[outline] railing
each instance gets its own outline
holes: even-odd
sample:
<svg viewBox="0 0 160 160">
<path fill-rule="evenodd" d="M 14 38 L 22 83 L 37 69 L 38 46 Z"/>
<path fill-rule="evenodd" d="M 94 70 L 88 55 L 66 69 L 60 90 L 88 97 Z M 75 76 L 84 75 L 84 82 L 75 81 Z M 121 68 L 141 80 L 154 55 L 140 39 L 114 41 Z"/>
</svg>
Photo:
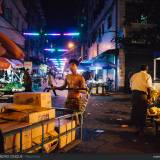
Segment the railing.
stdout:
<svg viewBox="0 0 160 160">
<path fill-rule="evenodd" d="M 39 146 L 42 150 L 42 152 L 44 152 L 43 148 L 45 144 L 54 140 L 58 140 L 59 143 L 60 141 L 60 137 L 64 135 L 66 135 L 71 132 L 71 138 L 72 136 L 72 131 L 74 131 L 78 129 L 80 130 L 79 135 L 80 133 L 80 140 L 82 140 L 82 134 L 83 118 L 83 114 L 80 112 L 77 113 L 64 115 L 59 117 L 47 120 L 42 121 L 31 125 L 9 131 L 3 134 L 3 137 L 8 137 L 6 136 L 14 135 L 18 133 L 20 133 L 20 149 L 18 153 L 28 153 L 34 151 L 38 148 L 39 150 Z M 71 118 L 73 120 L 75 116 L 80 116 L 80 124 L 74 128 L 72 128 L 73 124 L 73 121 L 71 121 L 71 129 L 63 133 L 60 133 L 60 127 L 59 127 L 58 135 L 59 136 L 55 136 L 49 137 L 46 139 L 45 140 L 44 133 L 44 125 L 49 123 L 52 122 L 58 121 L 58 127 L 59 125 L 60 126 L 60 120 L 63 119 Z M 28 149 L 23 150 L 23 144 L 22 133 L 24 130 L 26 131 L 40 126 L 42 126 L 42 136 L 41 143 L 39 144 L 37 144 Z M 61 108 L 60 110 L 62 110 Z"/>
</svg>

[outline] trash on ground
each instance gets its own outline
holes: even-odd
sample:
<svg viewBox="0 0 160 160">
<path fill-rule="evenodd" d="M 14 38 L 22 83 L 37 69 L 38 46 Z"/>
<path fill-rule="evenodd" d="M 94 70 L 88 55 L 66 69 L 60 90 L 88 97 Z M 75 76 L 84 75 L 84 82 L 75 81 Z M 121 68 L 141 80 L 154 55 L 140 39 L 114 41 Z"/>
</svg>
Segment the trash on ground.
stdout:
<svg viewBox="0 0 160 160">
<path fill-rule="evenodd" d="M 122 121 L 123 119 L 122 118 L 118 118 L 117 121 Z"/>
<path fill-rule="evenodd" d="M 104 133 L 104 130 L 97 129 L 95 132 L 98 133 Z"/>
<path fill-rule="evenodd" d="M 122 128 L 128 128 L 128 125 L 121 125 Z"/>
<path fill-rule="evenodd" d="M 135 140 L 134 138 L 133 142 L 137 142 L 136 138 Z"/>
</svg>

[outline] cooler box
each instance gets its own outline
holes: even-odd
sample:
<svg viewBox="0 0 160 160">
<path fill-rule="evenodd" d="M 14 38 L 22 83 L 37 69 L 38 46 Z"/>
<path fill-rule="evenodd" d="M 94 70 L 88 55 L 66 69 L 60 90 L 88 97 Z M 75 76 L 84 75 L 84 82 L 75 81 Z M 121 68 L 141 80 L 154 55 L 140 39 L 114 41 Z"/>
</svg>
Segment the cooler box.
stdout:
<svg viewBox="0 0 160 160">
<path fill-rule="evenodd" d="M 15 93 L 13 97 L 13 100 L 15 104 L 27 104 L 35 106 L 47 108 L 51 108 L 52 106 L 51 93 L 49 92 L 25 92 L 21 93 Z"/>
<path fill-rule="evenodd" d="M 76 125 L 75 120 L 70 121 L 72 120 L 61 119 L 63 120 L 60 120 L 60 124 L 59 124 L 57 119 L 55 123 L 56 129 L 56 130 L 59 134 L 64 133 L 76 127 Z M 59 148 L 63 148 L 64 147 L 68 144 L 75 140 L 76 134 L 76 130 L 75 130 L 71 132 L 70 132 L 65 135 L 60 136 L 59 147 Z"/>
</svg>

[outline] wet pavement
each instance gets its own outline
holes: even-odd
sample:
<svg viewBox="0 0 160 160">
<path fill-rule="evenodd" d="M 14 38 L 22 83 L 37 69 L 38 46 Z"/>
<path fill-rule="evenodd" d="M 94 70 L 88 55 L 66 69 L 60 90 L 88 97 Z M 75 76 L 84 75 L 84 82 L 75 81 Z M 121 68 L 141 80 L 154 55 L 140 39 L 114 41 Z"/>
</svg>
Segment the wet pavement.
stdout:
<svg viewBox="0 0 160 160">
<path fill-rule="evenodd" d="M 108 96 L 91 96 L 88 103 L 87 108 L 85 115 L 83 129 L 83 142 L 73 149 L 68 152 L 73 153 L 98 153 L 103 154 L 109 153 L 114 154 L 112 153 L 122 154 L 126 153 L 130 154 L 141 153 L 160 153 L 160 137 L 154 135 L 154 128 L 151 127 L 146 129 L 145 136 L 139 138 L 135 133 L 135 129 L 128 126 L 130 115 L 131 108 L 130 97 L 129 95 L 121 94 L 116 95 Z M 53 97 L 55 107 L 63 107 L 64 105 L 65 97 L 57 96 L 59 97 Z"/>
</svg>

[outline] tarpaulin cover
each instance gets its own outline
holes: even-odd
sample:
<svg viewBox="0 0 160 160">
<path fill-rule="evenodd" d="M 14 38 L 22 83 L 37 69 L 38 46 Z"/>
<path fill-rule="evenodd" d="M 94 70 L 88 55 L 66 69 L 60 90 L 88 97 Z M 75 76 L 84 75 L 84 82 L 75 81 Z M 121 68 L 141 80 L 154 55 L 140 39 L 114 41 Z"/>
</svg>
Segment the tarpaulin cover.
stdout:
<svg viewBox="0 0 160 160">
<path fill-rule="evenodd" d="M 5 70 L 10 68 L 11 66 L 11 62 L 6 58 L 0 57 L 0 70 Z"/>
<path fill-rule="evenodd" d="M 16 45 L 11 39 L 1 32 L 0 33 L 0 42 L 3 47 L 7 50 L 7 53 L 11 54 L 11 57 L 15 57 L 13 58 L 18 59 L 23 60 L 25 55 L 21 48 Z"/>
</svg>

